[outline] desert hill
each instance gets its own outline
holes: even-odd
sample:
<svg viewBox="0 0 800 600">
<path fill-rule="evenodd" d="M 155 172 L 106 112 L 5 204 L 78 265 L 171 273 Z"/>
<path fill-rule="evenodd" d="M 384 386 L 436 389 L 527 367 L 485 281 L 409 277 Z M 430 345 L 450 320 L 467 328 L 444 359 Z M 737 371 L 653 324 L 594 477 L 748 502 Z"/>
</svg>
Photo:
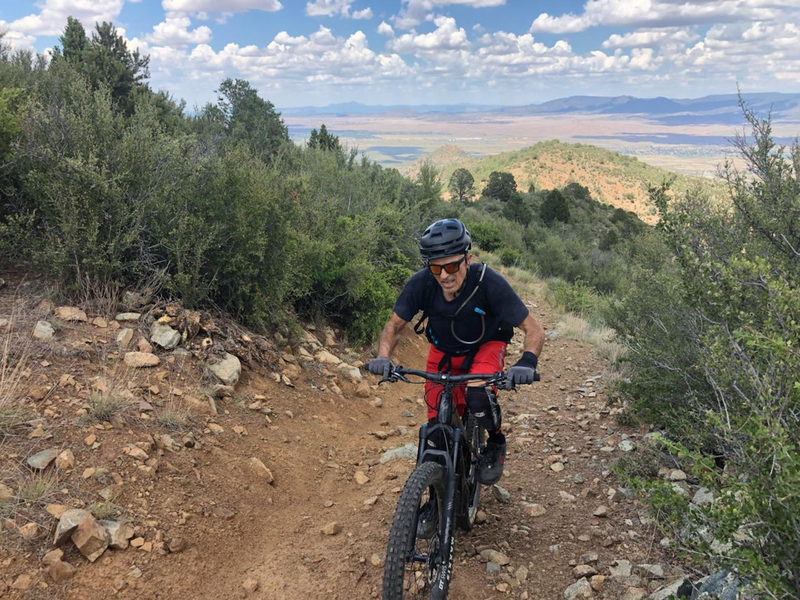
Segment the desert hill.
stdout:
<svg viewBox="0 0 800 600">
<path fill-rule="evenodd" d="M 508 172 L 513 175 L 521 192 L 527 191 L 532 184 L 536 190 L 558 188 L 574 182 L 587 187 L 594 199 L 635 213 L 643 220 L 650 223 L 654 222 L 655 208 L 648 202 L 647 185 L 657 186 L 666 181 L 672 181 L 674 191 L 683 192 L 699 186 L 715 195 L 723 190 L 719 181 L 676 174 L 664 169 L 650 165 L 633 157 L 590 145 L 565 143 L 552 139 L 520 150 L 479 157 L 472 156 L 455 146 L 447 145 L 418 160 L 406 170 L 407 175 L 414 176 L 423 162 L 429 160 L 441 173 L 441 179 L 446 187 L 453 172 L 458 168 L 466 168 L 472 173 L 479 193 L 487 183 L 492 171 Z"/>
</svg>

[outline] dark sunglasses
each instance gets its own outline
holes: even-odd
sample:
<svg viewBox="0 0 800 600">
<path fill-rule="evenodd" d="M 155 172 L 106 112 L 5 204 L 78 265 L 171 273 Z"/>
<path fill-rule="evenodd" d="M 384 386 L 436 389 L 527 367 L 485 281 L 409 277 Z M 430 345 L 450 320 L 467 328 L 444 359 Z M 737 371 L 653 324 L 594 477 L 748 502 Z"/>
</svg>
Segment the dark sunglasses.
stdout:
<svg viewBox="0 0 800 600">
<path fill-rule="evenodd" d="M 436 276 L 440 275 L 443 269 L 446 273 L 450 274 L 454 274 L 459 270 L 461 263 L 466 260 L 466 255 L 459 260 L 442 265 L 428 264 L 428 267 L 431 273 Z"/>
</svg>

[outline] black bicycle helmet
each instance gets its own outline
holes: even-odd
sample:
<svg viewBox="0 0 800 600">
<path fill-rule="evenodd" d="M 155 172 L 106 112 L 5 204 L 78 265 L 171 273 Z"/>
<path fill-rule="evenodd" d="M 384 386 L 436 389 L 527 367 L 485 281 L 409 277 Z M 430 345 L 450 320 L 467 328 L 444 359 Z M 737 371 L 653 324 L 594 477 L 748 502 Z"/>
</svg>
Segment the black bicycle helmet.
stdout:
<svg viewBox="0 0 800 600">
<path fill-rule="evenodd" d="M 431 260 L 466 253 L 471 247 L 471 237 L 469 232 L 460 220 L 451 218 L 437 221 L 428 227 L 423 234 L 420 243 L 420 253 L 424 260 Z"/>
</svg>

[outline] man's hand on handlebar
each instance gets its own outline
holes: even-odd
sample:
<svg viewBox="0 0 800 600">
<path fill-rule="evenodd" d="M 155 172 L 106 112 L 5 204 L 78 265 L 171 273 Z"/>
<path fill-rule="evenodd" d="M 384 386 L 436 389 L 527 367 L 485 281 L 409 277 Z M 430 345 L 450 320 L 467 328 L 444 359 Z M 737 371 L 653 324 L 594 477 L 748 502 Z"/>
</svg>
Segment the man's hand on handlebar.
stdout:
<svg viewBox="0 0 800 600">
<path fill-rule="evenodd" d="M 515 385 L 524 384 L 530 384 L 534 382 L 535 378 L 535 369 L 539 360 L 534 353 L 526 351 L 518 362 L 509 369 L 507 377 L 508 381 L 506 388 L 511 390 Z"/>
<path fill-rule="evenodd" d="M 383 380 L 388 379 L 391 372 L 395 367 L 389 358 L 382 357 L 378 357 L 371 360 L 368 364 L 368 369 L 370 373 L 381 376 Z"/>
</svg>

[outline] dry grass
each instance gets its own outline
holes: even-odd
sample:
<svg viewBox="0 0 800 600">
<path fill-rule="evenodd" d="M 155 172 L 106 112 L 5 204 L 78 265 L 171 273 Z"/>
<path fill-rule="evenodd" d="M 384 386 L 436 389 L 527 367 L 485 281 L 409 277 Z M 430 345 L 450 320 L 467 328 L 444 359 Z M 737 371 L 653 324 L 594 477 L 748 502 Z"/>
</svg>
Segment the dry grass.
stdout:
<svg viewBox="0 0 800 600">
<path fill-rule="evenodd" d="M 190 415 L 190 409 L 177 399 L 171 399 L 162 409 L 158 411 L 156 418 L 161 425 L 169 429 L 184 429 L 189 425 L 191 420 Z"/>
<path fill-rule="evenodd" d="M 558 338 L 582 341 L 593 345 L 598 357 L 607 361 L 614 366 L 624 354 L 625 350 L 624 346 L 616 341 L 616 334 L 613 329 L 601 326 L 593 326 L 588 320 L 573 314 L 565 313 L 561 318 L 551 336 Z"/>
<path fill-rule="evenodd" d="M 122 417 L 133 408 L 134 403 L 129 394 L 126 394 L 122 391 L 113 388 L 107 391 L 96 391 L 91 394 L 89 401 L 89 414 L 93 420 L 101 422 L 108 421 L 117 416 Z"/>
<path fill-rule="evenodd" d="M 31 337 L 19 336 L 15 331 L 19 322 L 17 309 L 9 317 L 10 324 L 7 331 L 0 338 L 0 439 L 10 434 L 13 429 L 31 419 L 30 411 L 23 406 L 22 399 L 24 395 L 22 381 L 30 353 L 31 345 Z"/>
<path fill-rule="evenodd" d="M 32 472 L 22 476 L 17 481 L 17 496 L 20 501 L 27 504 L 42 503 L 49 497 L 57 487 L 58 483 L 57 477 L 54 471 L 47 471 L 45 472 Z"/>
<path fill-rule="evenodd" d="M 534 273 L 530 271 L 519 267 L 511 266 L 503 266 L 498 256 L 491 252 L 480 250 L 479 254 L 476 253 L 476 258 L 494 269 L 502 272 L 506 274 L 508 279 L 512 280 L 512 285 L 519 296 L 528 296 L 538 299 L 544 299 L 547 287 L 546 281 L 540 278 Z"/>
</svg>

